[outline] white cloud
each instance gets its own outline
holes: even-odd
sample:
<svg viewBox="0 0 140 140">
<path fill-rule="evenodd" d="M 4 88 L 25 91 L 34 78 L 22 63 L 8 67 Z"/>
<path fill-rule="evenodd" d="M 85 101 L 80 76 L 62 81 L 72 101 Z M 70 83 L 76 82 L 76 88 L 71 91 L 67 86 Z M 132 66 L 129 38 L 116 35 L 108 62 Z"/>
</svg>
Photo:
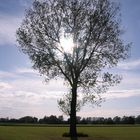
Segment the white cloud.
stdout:
<svg viewBox="0 0 140 140">
<path fill-rule="evenodd" d="M 133 89 L 129 90 L 120 90 L 110 91 L 107 93 L 101 95 L 107 99 L 114 99 L 123 98 L 127 98 L 136 96 L 140 96 L 140 89 Z"/>
<path fill-rule="evenodd" d="M 4 78 L 8 77 L 11 78 L 9 77 L 14 77 L 17 76 L 13 73 L 12 72 L 0 71 L 0 78 Z"/>
<path fill-rule="evenodd" d="M 128 62 L 119 63 L 118 66 L 118 68 L 126 70 L 137 69 L 135 68 L 140 68 L 140 59 L 135 59 L 137 60 L 132 60 Z"/>
<path fill-rule="evenodd" d="M 89 108 L 87 109 L 85 109 L 78 113 L 79 116 L 88 117 L 110 117 L 121 116 L 119 117 L 128 116 L 135 116 L 139 115 L 139 113 L 140 107 L 128 108 L 122 107 L 121 109 L 119 108 L 120 109 L 116 108 L 111 108 L 101 107 L 97 107 L 95 108 L 91 108 L 89 112 Z"/>
<path fill-rule="evenodd" d="M 27 9 L 29 6 L 32 1 L 33 3 L 33 0 L 19 0 L 21 6 L 22 6 Z"/>
<path fill-rule="evenodd" d="M 38 72 L 31 68 L 17 68 L 15 71 L 16 73 L 21 74 L 27 74 L 25 73 L 32 74 L 38 74 Z"/>
<path fill-rule="evenodd" d="M 27 114 L 29 115 L 35 114 L 35 116 L 39 116 L 44 115 L 49 113 L 50 114 L 58 114 L 60 113 L 58 110 L 57 104 L 57 100 L 62 97 L 63 94 L 68 90 L 66 86 L 65 87 L 63 79 L 53 80 L 47 83 L 43 82 L 43 78 L 39 76 L 36 72 L 29 68 L 16 68 L 13 72 L 8 72 L 0 71 L 0 75 L 1 79 L 0 84 L 0 112 L 8 116 L 23 116 Z M 135 88 L 135 84 L 139 82 L 139 78 L 137 75 L 137 79 L 133 74 L 128 76 L 126 76 L 124 81 L 122 84 L 122 88 L 121 86 L 115 89 L 113 88 L 107 93 L 101 95 L 104 97 L 108 100 L 109 99 L 117 99 L 133 97 L 139 97 L 140 95 L 140 86 L 137 86 L 137 88 Z M 131 81 L 135 83 L 134 84 L 131 88 L 127 87 L 128 86 L 132 85 L 132 82 L 128 83 L 127 81 Z M 48 110 L 50 111 L 46 111 L 46 107 Z M 84 115 L 84 111 L 82 115 L 83 116 Z M 110 109 L 110 113 L 111 115 L 111 111 Z M 108 113 L 104 113 L 109 115 Z M 6 78 L 4 77 L 7 76 Z M 112 113 L 113 115 L 113 110 Z M 0 116 L 1 118 L 1 113 Z"/>
<path fill-rule="evenodd" d="M 12 88 L 13 87 L 9 84 L 5 82 L 0 82 L 0 91 L 5 90 L 7 90 L 8 88 L 8 90 Z"/>
<path fill-rule="evenodd" d="M 15 71 L 11 72 L 1 72 L 1 77 L 3 77 L 3 75 L 7 75 L 8 74 L 13 76 L 6 79 L 3 78 L 3 81 L 0 81 L 0 108 L 10 107 L 8 108 L 14 108 L 13 111 L 19 109 L 19 108 L 26 114 L 25 110 L 26 106 L 27 108 L 29 107 L 33 108 L 39 106 L 40 106 L 40 109 L 45 112 L 46 105 L 43 105 L 50 102 L 51 102 L 49 106 L 52 106 L 57 103 L 57 101 L 67 90 L 67 89 L 63 84 L 63 80 L 61 79 L 57 80 L 53 80 L 46 84 L 44 81 L 44 83 L 42 82 L 43 78 L 42 78 L 35 73 L 30 69 L 26 68 L 18 68 L 20 69 L 15 69 Z M 30 75 L 25 75 L 25 73 L 27 73 Z M 23 106 L 20 108 L 21 104 Z M 57 105 L 54 107 L 57 108 Z M 34 110 L 35 112 L 37 111 L 35 110 Z"/>
<path fill-rule="evenodd" d="M 16 17 L 7 15 L 0 15 L 0 45 L 7 44 L 16 44 L 16 31 L 18 28 L 21 22 L 21 18 Z"/>
<path fill-rule="evenodd" d="M 30 78 L 30 76 L 19 76 L 24 74 L 21 71 L 21 73 L 17 73 L 18 77 L 17 75 L 16 78 L 13 78 L 13 76 L 11 81 L 9 77 L 9 79 L 3 80 L 3 82 L 0 82 L 0 117 L 16 117 L 14 118 L 21 117 L 27 115 L 42 117 L 45 115 L 56 114 L 60 114 L 57 107 L 57 100 L 61 97 L 64 92 L 65 88 L 64 89 L 63 81 L 59 80 L 60 81 L 49 81 L 51 82 L 47 84 L 43 83 L 41 78 L 36 76 Z M 16 76 L 16 73 L 14 73 L 15 74 Z"/>
<path fill-rule="evenodd" d="M 8 14 L 10 15 L 4 14 L 1 13 L 0 16 L 0 45 L 9 44 L 16 44 L 16 31 L 20 25 L 22 21 L 24 15 L 24 11 L 23 9 L 23 14 L 22 12 L 20 17 L 16 16 L 18 17 Z M 32 2 L 31 0 L 19 0 L 19 4 L 21 4 L 18 6 L 22 6 L 25 9 L 28 9 L 30 6 Z"/>
</svg>

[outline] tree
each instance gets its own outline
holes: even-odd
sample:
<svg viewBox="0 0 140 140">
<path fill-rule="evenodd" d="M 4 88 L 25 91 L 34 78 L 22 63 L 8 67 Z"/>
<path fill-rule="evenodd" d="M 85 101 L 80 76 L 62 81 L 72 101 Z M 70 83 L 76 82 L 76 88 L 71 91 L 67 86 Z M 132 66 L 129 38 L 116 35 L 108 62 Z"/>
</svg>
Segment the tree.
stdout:
<svg viewBox="0 0 140 140">
<path fill-rule="evenodd" d="M 51 79 L 60 77 L 65 79 L 65 83 L 66 82 L 70 89 L 70 93 L 71 97 L 70 102 L 70 133 L 71 137 L 77 136 L 76 125 L 76 114 L 77 98 L 80 94 L 80 98 L 83 103 L 90 102 L 94 104 L 96 103 L 98 104 L 97 100 L 101 101 L 100 93 L 106 92 L 109 87 L 114 85 L 120 82 L 122 76 L 110 74 L 105 68 L 110 68 L 116 66 L 119 61 L 127 58 L 130 44 L 125 45 L 120 37 L 122 33 L 120 26 L 119 8 L 118 4 L 114 3 L 109 0 L 42 0 L 44 1 L 35 0 L 31 8 L 27 12 L 25 18 L 22 23 L 20 27 L 17 31 L 17 40 L 19 44 L 19 48 L 26 54 L 28 55 L 31 60 L 33 64 L 33 68 L 39 70 L 40 74 L 44 75 L 47 81 L 51 80 Z M 69 50 L 68 48 L 70 44 L 64 47 L 64 38 L 65 42 L 72 39 L 72 46 Z"/>
<path fill-rule="evenodd" d="M 113 119 L 113 120 L 115 124 L 120 124 L 121 122 L 121 118 L 117 116 L 116 115 Z"/>
<path fill-rule="evenodd" d="M 122 121 L 123 124 L 135 124 L 135 117 L 133 116 L 123 116 Z"/>
<path fill-rule="evenodd" d="M 110 117 L 106 119 L 105 118 L 105 123 L 108 124 L 113 124 L 113 121 L 111 117 Z"/>
<path fill-rule="evenodd" d="M 21 118 L 18 120 L 20 123 L 37 123 L 38 121 L 38 119 L 36 117 L 26 116 Z"/>
<path fill-rule="evenodd" d="M 140 124 L 140 115 L 138 115 L 135 119 L 135 123 L 138 124 Z"/>
</svg>

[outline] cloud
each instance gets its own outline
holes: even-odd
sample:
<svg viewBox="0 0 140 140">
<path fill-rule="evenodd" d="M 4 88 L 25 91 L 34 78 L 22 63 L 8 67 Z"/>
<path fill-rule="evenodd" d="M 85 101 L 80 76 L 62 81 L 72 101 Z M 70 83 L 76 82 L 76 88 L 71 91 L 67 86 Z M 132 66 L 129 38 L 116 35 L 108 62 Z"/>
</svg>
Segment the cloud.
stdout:
<svg viewBox="0 0 140 140">
<path fill-rule="evenodd" d="M 39 76 L 38 72 L 35 71 L 30 68 L 25 68 L 27 67 L 23 68 L 16 68 L 15 71 L 9 72 L 0 71 L 0 75 L 1 79 L 0 84 L 1 89 L 5 89 L 5 91 L 3 92 L 7 93 L 7 90 L 10 89 L 10 92 L 14 93 L 14 95 L 17 95 L 17 93 L 23 95 L 23 94 L 30 95 L 32 92 L 32 95 L 48 98 L 52 98 L 57 99 L 55 98 L 61 97 L 62 93 L 64 93 L 68 91 L 68 88 L 65 84 L 64 86 L 64 81 L 63 79 L 53 80 L 47 83 L 45 82 L 43 77 Z M 138 84 L 139 82 L 139 77 L 136 78 L 136 76 L 132 74 L 133 75 L 125 76 L 123 83 L 122 81 L 122 87 L 121 84 L 115 89 L 114 87 L 109 90 L 108 93 L 102 95 L 108 99 L 121 98 L 127 98 L 133 96 L 139 96 L 140 94 L 140 88 L 139 83 L 137 87 L 135 87 L 137 82 Z M 128 87 L 126 86 L 132 85 L 131 89 Z M 7 79 L 3 79 L 5 78 L 6 75 L 7 77 Z M 133 85 L 131 84 L 134 83 Z"/>
<path fill-rule="evenodd" d="M 17 12 L 17 13 L 19 12 L 20 14 L 16 14 L 18 15 L 12 13 L 8 13 L 8 14 L 3 13 L 3 10 L 0 14 L 0 45 L 11 44 L 16 44 L 16 31 L 20 25 L 22 21 L 25 11 L 25 9 L 28 9 L 33 1 L 34 0 L 19 0 L 14 3 L 17 5 L 12 5 L 16 7 L 15 8 L 15 10 L 14 7 L 12 12 Z M 21 11 L 16 11 L 16 10 L 20 10 Z M 17 6 L 19 9 L 16 8 Z M 7 11 L 9 10 L 7 9 L 6 9 Z"/>
<path fill-rule="evenodd" d="M 32 1 L 33 3 L 33 0 L 19 0 L 20 5 L 24 7 L 24 8 L 28 8 L 30 5 Z"/>
<path fill-rule="evenodd" d="M 16 68 L 10 72 L 2 71 L 0 71 L 0 79 L 1 77 L 0 86 L 0 112 L 8 116 L 23 116 L 28 114 L 29 115 L 35 114 L 35 116 L 39 116 L 47 114 L 60 114 L 60 113 L 57 106 L 57 100 L 62 97 L 62 95 L 68 91 L 68 89 L 65 84 L 64 86 L 64 81 L 63 79 L 53 80 L 47 83 L 43 82 L 44 78 L 40 76 L 37 72 L 28 67 L 22 67 L 24 68 L 18 67 L 20 68 Z M 104 97 L 108 100 L 117 99 L 126 99 L 130 97 L 140 97 L 140 88 L 139 84 L 136 89 L 134 84 L 130 89 L 129 86 L 133 84 L 129 81 L 131 81 L 137 84 L 139 80 L 139 76 L 135 77 L 133 73 L 132 75 L 126 76 L 124 82 L 123 84 L 122 82 L 122 87 L 113 88 L 106 93 L 101 95 Z M 50 111 L 46 111 L 46 109 L 48 110 Z M 131 83 L 126 82 L 128 81 Z M 1 118 L 1 113 L 0 116 Z"/>
<path fill-rule="evenodd" d="M 9 84 L 4 82 L 0 82 L 0 91 L 3 90 L 7 90 L 8 88 L 8 90 L 12 88 L 13 87 Z"/>
<path fill-rule="evenodd" d="M 120 109 L 116 108 L 111 108 L 101 107 L 103 108 L 99 107 L 95 107 L 97 108 L 90 108 L 90 112 L 89 109 L 88 107 L 88 109 L 86 108 L 77 114 L 80 116 L 87 117 L 110 117 L 121 116 L 119 117 L 128 116 L 135 116 L 139 115 L 139 113 L 140 107 L 136 107 L 127 109 L 128 108 L 123 107 L 125 108 L 122 107 L 121 109 L 119 108 Z"/>
<path fill-rule="evenodd" d="M 17 68 L 15 71 L 16 73 L 21 74 L 38 74 L 38 72 L 31 68 Z"/>
<path fill-rule="evenodd" d="M 135 59 L 137 60 L 133 60 L 128 62 L 119 63 L 118 65 L 118 68 L 126 70 L 128 70 L 140 68 L 140 59 Z"/>
<path fill-rule="evenodd" d="M 0 18 L 0 28 L 1 26 L 0 31 L 0 45 L 9 44 L 16 44 L 16 31 L 18 28 L 21 22 L 21 18 L 13 16 L 7 15 L 2 15 L 1 13 Z"/>
<path fill-rule="evenodd" d="M 42 82 L 43 79 L 39 76 L 37 76 L 35 72 L 33 76 L 33 73 L 27 68 L 18 68 L 20 69 L 16 69 L 10 73 L 10 72 L 1 72 L 1 77 L 3 77 L 0 82 L 0 117 L 16 117 L 14 118 L 21 117 L 27 115 L 42 117 L 45 115 L 56 114 L 60 114 L 57 107 L 57 100 L 64 94 L 66 87 L 65 88 L 63 84 L 63 80 L 55 81 L 56 80 L 51 81 L 47 84 Z M 4 75 L 8 75 L 7 74 L 10 76 L 5 79 Z"/>
<path fill-rule="evenodd" d="M 1 80 L 3 78 L 10 77 L 8 78 L 13 77 L 17 76 L 13 73 L 4 71 L 0 71 L 0 76 Z"/>
<path fill-rule="evenodd" d="M 0 83 L 0 96 L 6 98 L 13 97 L 13 100 L 17 100 L 19 99 L 23 101 L 24 100 L 29 101 L 31 104 L 33 100 L 33 104 L 34 103 L 40 102 L 48 99 L 52 99 L 56 100 L 61 97 L 62 94 L 64 94 L 64 92 L 67 92 L 67 88 L 63 83 L 65 82 L 61 79 L 57 80 L 51 80 L 51 81 L 47 83 L 43 82 L 43 78 L 39 76 L 36 72 L 32 71 L 32 69 L 28 68 L 18 68 L 14 70 L 16 71 L 10 72 L 1 72 L 1 77 L 4 77 Z M 9 78 L 5 79 L 5 75 L 9 75 Z M 28 73 L 28 75 L 25 75 L 25 73 Z"/>
<path fill-rule="evenodd" d="M 120 90 L 110 91 L 107 93 L 101 95 L 107 99 L 114 99 L 123 98 L 127 98 L 136 96 L 140 96 L 140 89 L 133 89 L 129 90 Z"/>
</svg>

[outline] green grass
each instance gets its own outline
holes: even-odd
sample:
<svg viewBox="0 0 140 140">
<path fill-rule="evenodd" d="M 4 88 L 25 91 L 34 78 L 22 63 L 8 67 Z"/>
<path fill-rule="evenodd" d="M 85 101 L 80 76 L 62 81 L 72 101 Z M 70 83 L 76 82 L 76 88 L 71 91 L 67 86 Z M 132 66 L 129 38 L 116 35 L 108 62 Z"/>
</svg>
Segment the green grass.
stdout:
<svg viewBox="0 0 140 140">
<path fill-rule="evenodd" d="M 29 126 L 0 126 L 0 140 L 70 140 L 70 138 L 62 137 L 62 135 L 64 132 L 68 132 L 68 127 L 58 127 L 54 126 L 50 127 L 45 126 L 47 127 L 35 126 L 37 127 Z M 82 137 L 77 139 L 80 140 L 140 140 L 140 127 L 136 126 L 128 126 L 124 127 L 120 126 L 111 126 L 101 127 L 97 126 L 92 127 L 87 126 L 81 127 L 83 126 L 79 127 L 78 128 L 78 132 L 82 132 L 89 135 L 89 137 L 82 138 Z"/>
</svg>

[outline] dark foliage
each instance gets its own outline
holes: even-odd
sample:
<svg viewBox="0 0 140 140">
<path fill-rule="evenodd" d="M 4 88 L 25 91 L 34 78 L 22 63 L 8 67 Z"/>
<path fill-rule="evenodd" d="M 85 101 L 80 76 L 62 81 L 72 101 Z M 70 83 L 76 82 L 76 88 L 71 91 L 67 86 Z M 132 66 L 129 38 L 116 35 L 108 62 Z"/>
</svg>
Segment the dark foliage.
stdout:
<svg viewBox="0 0 140 140">
<path fill-rule="evenodd" d="M 121 117 L 117 116 L 113 118 L 109 117 L 110 118 L 98 117 L 93 117 L 81 118 L 79 115 L 77 118 L 77 124 L 140 124 L 140 115 L 136 116 L 137 117 L 133 116 L 125 116 Z M 17 119 L 11 118 L 13 119 L 5 118 L 0 118 L 0 123 L 29 123 L 34 124 L 32 123 L 45 124 L 69 124 L 69 118 L 66 122 L 66 120 L 64 120 L 63 116 L 58 116 L 58 117 L 54 115 L 50 115 L 52 116 L 45 116 L 41 119 L 39 119 L 35 117 L 27 116 Z"/>
<path fill-rule="evenodd" d="M 65 123 L 64 118 L 63 120 L 63 116 L 59 116 L 58 119 L 56 116 L 52 115 L 49 117 L 45 116 L 44 118 L 39 120 L 39 123 L 46 124 L 61 124 Z"/>
</svg>

